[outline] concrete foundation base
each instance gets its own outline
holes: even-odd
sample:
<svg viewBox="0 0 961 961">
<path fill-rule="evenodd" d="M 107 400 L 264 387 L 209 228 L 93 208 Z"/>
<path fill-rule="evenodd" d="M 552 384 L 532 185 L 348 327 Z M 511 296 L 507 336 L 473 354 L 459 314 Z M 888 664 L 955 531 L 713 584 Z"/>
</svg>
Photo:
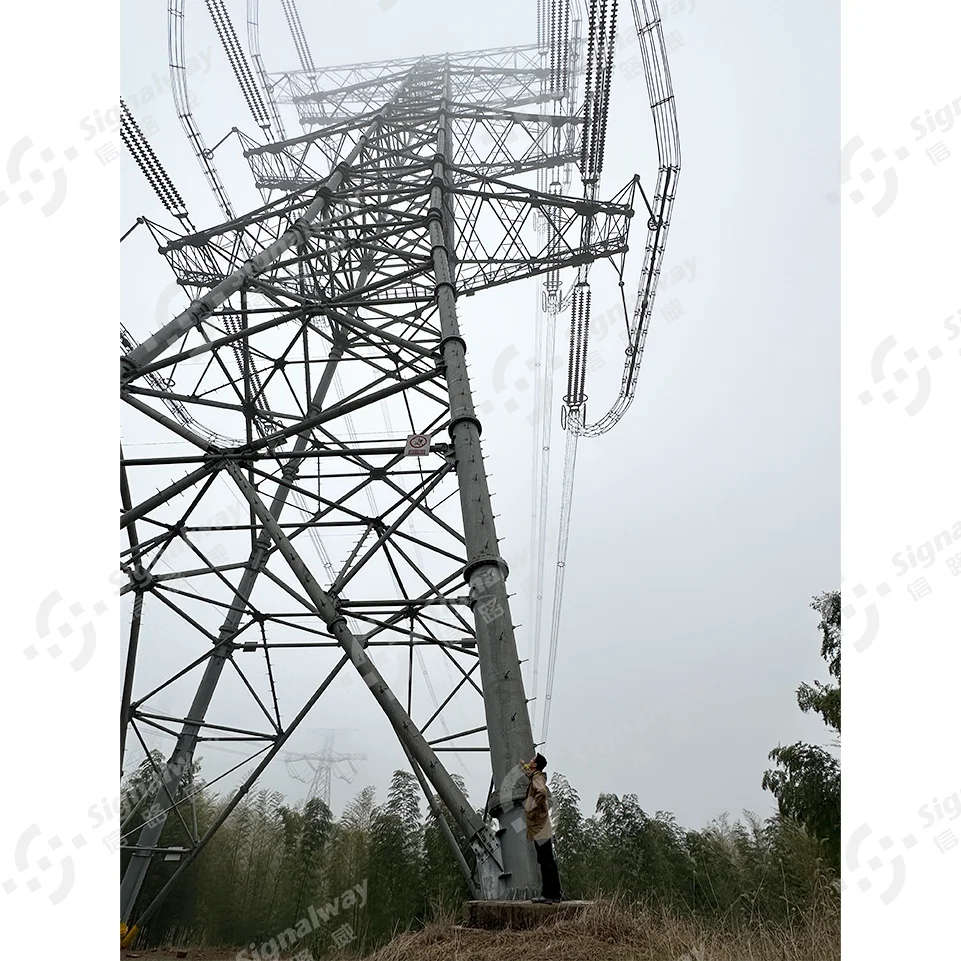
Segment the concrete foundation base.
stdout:
<svg viewBox="0 0 961 961">
<path fill-rule="evenodd" d="M 543 904 L 520 900 L 488 901 L 479 900 L 465 902 L 466 926 L 474 928 L 495 929 L 523 929 L 536 927 L 575 917 L 592 902 L 586 901 L 565 901 L 554 904 Z"/>
</svg>

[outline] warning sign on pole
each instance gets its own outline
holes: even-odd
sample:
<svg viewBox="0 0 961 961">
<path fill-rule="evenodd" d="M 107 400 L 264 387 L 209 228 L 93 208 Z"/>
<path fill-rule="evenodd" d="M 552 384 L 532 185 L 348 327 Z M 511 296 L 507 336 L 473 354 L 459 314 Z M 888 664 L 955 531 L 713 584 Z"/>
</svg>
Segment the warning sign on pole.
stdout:
<svg viewBox="0 0 961 961">
<path fill-rule="evenodd" d="M 408 437 L 405 449 L 405 456 L 425 456 L 429 451 L 430 443 L 430 439 L 429 435 L 421 434 L 413 434 Z"/>
</svg>

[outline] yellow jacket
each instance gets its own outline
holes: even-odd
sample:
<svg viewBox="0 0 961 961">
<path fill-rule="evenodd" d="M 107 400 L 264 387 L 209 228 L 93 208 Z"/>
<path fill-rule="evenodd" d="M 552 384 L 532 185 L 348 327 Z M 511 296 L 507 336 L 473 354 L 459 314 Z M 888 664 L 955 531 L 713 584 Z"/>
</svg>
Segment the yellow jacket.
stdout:
<svg viewBox="0 0 961 961">
<path fill-rule="evenodd" d="M 549 813 L 548 804 L 550 792 L 547 783 L 546 775 L 540 771 L 535 771 L 531 778 L 524 804 L 526 813 L 527 835 L 527 840 L 545 840 L 551 837 L 553 833 L 553 829 Z"/>
</svg>

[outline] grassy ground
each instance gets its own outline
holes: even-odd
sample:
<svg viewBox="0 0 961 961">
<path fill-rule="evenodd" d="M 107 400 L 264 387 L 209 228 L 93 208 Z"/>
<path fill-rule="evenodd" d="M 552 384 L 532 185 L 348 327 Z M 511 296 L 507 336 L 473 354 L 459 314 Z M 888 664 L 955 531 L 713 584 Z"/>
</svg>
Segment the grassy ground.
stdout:
<svg viewBox="0 0 961 961">
<path fill-rule="evenodd" d="M 421 930 L 400 934 L 365 961 L 837 961 L 840 957 L 840 914 L 836 906 L 829 906 L 823 913 L 809 919 L 805 927 L 786 930 L 764 925 L 727 930 L 717 922 L 698 922 L 688 918 L 654 913 L 642 908 L 609 901 L 597 901 L 575 918 L 524 931 L 492 931 L 464 928 L 456 917 L 433 922 Z M 189 949 L 187 961 L 233 961 L 238 949 Z M 176 951 L 121 951 L 121 959 L 134 954 L 144 961 L 176 961 Z M 358 961 L 363 956 L 347 951 L 316 960 Z"/>
<path fill-rule="evenodd" d="M 226 949 L 208 948 L 191 948 L 187 950 L 186 961 L 232 961 L 237 956 L 239 949 L 235 948 Z M 142 961 L 185 961 L 177 956 L 177 950 L 163 949 L 150 949 L 142 950 L 134 948 L 126 951 L 122 950 L 120 955 L 121 961 L 128 958 L 138 958 Z"/>
<path fill-rule="evenodd" d="M 804 930 L 782 931 L 769 928 L 725 932 L 716 925 L 701 925 L 686 919 L 651 915 L 647 912 L 608 902 L 596 902 L 578 917 L 528 931 L 483 931 L 466 929 L 450 923 L 433 923 L 421 931 L 401 935 L 370 957 L 368 961 L 681 961 L 807 961 L 837 961 L 840 956 L 840 916 L 816 919 Z"/>
</svg>

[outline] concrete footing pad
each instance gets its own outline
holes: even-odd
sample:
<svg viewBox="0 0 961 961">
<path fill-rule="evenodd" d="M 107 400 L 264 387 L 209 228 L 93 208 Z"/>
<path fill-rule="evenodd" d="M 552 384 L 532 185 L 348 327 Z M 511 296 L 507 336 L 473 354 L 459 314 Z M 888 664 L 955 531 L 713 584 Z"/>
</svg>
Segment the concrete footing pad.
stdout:
<svg viewBox="0 0 961 961">
<path fill-rule="evenodd" d="M 503 901 L 466 901 L 465 906 L 465 923 L 467 927 L 495 930 L 500 929 L 526 929 L 557 922 L 558 920 L 574 918 L 593 902 L 585 901 L 567 901 L 551 904 L 536 903 L 529 900 L 505 900 Z"/>
</svg>

